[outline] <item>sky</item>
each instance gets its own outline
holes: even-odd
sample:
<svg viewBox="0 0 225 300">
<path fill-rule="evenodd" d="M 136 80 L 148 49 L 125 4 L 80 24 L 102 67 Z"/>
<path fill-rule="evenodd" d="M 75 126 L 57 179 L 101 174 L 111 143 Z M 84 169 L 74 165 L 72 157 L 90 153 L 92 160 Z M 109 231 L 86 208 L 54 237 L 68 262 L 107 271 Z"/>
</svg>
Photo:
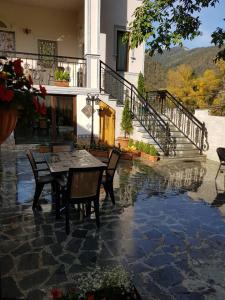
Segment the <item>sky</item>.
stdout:
<svg viewBox="0 0 225 300">
<path fill-rule="evenodd" d="M 225 21 L 222 20 L 225 18 L 225 0 L 220 0 L 218 4 L 216 4 L 215 8 L 211 7 L 206 8 L 199 14 L 202 24 L 200 28 L 202 35 L 198 37 L 191 41 L 186 40 L 185 42 L 184 40 L 184 46 L 188 48 L 204 47 L 211 46 L 212 46 L 211 41 L 211 33 L 218 27 L 220 27 L 225 28 Z"/>
</svg>

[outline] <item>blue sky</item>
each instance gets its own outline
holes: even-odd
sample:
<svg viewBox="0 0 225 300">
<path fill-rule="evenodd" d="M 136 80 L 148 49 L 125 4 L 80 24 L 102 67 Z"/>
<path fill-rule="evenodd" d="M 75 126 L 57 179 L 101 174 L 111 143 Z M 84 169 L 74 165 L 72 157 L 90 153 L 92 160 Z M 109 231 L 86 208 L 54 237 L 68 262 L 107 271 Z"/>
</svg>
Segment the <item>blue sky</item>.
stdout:
<svg viewBox="0 0 225 300">
<path fill-rule="evenodd" d="M 216 4 L 215 8 L 212 7 L 206 8 L 199 14 L 202 24 L 200 28 L 201 33 L 202 31 L 202 36 L 198 37 L 191 41 L 184 41 L 184 46 L 190 48 L 203 47 L 212 46 L 211 41 L 211 33 L 218 27 L 220 27 L 225 28 L 225 21 L 222 20 L 225 18 L 225 0 L 220 0 L 220 3 Z"/>
</svg>

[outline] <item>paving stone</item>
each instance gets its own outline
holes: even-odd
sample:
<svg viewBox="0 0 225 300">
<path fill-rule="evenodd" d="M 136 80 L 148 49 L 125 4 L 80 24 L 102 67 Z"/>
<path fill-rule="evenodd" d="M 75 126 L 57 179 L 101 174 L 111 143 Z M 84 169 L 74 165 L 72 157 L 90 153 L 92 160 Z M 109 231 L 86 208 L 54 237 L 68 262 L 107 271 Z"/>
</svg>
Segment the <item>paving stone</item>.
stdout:
<svg viewBox="0 0 225 300">
<path fill-rule="evenodd" d="M 45 251 L 43 251 L 42 254 L 42 262 L 44 266 L 50 265 L 54 265 L 58 264 L 57 260 L 55 260 L 54 256 L 51 254 Z"/>
<path fill-rule="evenodd" d="M 68 253 L 67 253 L 63 255 L 58 258 L 64 263 L 71 265 L 74 263 L 75 257 L 72 255 Z"/>
<path fill-rule="evenodd" d="M 57 241 L 59 244 L 63 242 L 67 239 L 67 234 L 66 236 L 65 230 L 63 231 L 56 231 L 55 233 Z"/>
<path fill-rule="evenodd" d="M 28 293 L 27 298 L 27 300 L 44 300 L 45 295 L 46 297 L 46 292 L 42 291 L 44 290 L 34 289 L 36 290 L 32 290 Z"/>
<path fill-rule="evenodd" d="M 97 259 L 97 253 L 94 251 L 82 251 L 82 252 L 79 256 L 79 258 L 81 262 L 81 264 L 86 265 L 84 266 L 88 266 L 88 265 L 96 263 Z"/>
<path fill-rule="evenodd" d="M 98 238 L 90 237 L 88 237 L 84 242 L 82 247 L 81 250 L 98 250 L 99 248 L 99 242 Z"/>
<path fill-rule="evenodd" d="M 63 251 L 63 249 L 61 245 L 59 244 L 54 244 L 50 246 L 51 251 L 52 253 L 55 257 L 61 255 Z"/>
<path fill-rule="evenodd" d="M 68 272 L 71 273 L 79 273 L 86 272 L 90 269 L 88 267 L 80 264 L 75 264 L 77 263 L 73 264 L 70 268 Z"/>
<path fill-rule="evenodd" d="M 53 238 L 51 237 L 40 237 L 36 239 L 32 242 L 33 247 L 43 247 L 47 245 L 49 245 L 53 243 L 54 243 Z"/>
<path fill-rule="evenodd" d="M 169 287 L 175 285 L 176 285 L 182 281 L 183 277 L 180 272 L 178 272 L 175 268 L 171 266 L 167 266 L 167 267 L 162 268 L 151 273 L 151 275 L 154 281 L 165 287 Z"/>
<path fill-rule="evenodd" d="M 20 282 L 19 281 L 19 285 L 22 289 L 27 290 L 31 288 L 32 286 L 32 289 L 39 286 L 41 284 L 46 281 L 49 276 L 49 272 L 48 269 L 41 269 L 29 275 L 24 276 Z"/>
<path fill-rule="evenodd" d="M 155 255 L 146 260 L 145 259 L 145 264 L 149 265 L 151 267 L 159 267 L 164 266 L 170 264 L 174 261 L 174 257 L 172 255 L 166 254 L 163 254 L 159 255 Z"/>
<path fill-rule="evenodd" d="M 38 269 L 39 265 L 39 254 L 37 253 L 28 253 L 30 254 L 25 254 L 20 257 L 18 265 L 18 271 L 30 270 L 34 269 Z"/>
<path fill-rule="evenodd" d="M 65 267 L 62 265 L 60 265 L 50 278 L 47 282 L 46 284 L 47 286 L 51 286 L 55 285 L 60 284 L 67 281 L 67 278 L 65 274 Z"/>
<path fill-rule="evenodd" d="M 74 238 L 67 244 L 66 249 L 67 250 L 73 252 L 73 253 L 77 253 L 79 250 L 83 241 L 82 239 L 78 239 Z"/>
<path fill-rule="evenodd" d="M 77 229 L 72 232 L 72 236 L 78 238 L 85 238 L 87 234 L 88 230 L 81 229 Z"/>
<path fill-rule="evenodd" d="M 19 299 L 23 297 L 24 296 L 23 294 L 18 287 L 15 281 L 12 277 L 3 277 L 1 280 L 1 295 L 2 299 Z"/>
<path fill-rule="evenodd" d="M 0 257 L 0 267 L 1 275 L 4 275 L 8 273 L 14 266 L 14 262 L 11 256 L 10 255 L 7 255 Z"/>
</svg>

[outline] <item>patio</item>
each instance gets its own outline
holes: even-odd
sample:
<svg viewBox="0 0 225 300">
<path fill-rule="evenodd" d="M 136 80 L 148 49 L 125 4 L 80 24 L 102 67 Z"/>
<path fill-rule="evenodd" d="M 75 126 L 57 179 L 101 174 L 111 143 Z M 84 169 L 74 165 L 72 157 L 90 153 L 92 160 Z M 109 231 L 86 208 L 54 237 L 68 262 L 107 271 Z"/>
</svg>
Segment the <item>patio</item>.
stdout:
<svg viewBox="0 0 225 300">
<path fill-rule="evenodd" d="M 76 284 L 75 278 L 79 273 L 92 270 L 99 266 L 111 266 L 122 264 L 133 276 L 133 281 L 143 299 L 225 299 L 225 194 L 223 180 L 223 174 L 219 174 L 217 190 L 216 190 L 214 178 L 219 164 L 209 161 L 202 163 L 198 162 L 162 161 L 150 167 L 139 162 L 120 162 L 114 183 L 116 202 L 116 207 L 112 206 L 110 199 L 104 200 L 104 190 L 101 194 L 101 228 L 97 232 L 94 220 L 81 221 L 74 212 L 70 236 L 65 235 L 65 223 L 63 218 L 56 222 L 51 203 L 50 191 L 45 187 L 42 197 L 43 212 L 33 214 L 31 207 L 34 188 L 34 180 L 29 163 L 23 152 L 1 152 L 0 154 L 0 219 L 1 229 L 0 236 L 1 286 L 3 299 L 48 299 L 49 293 L 52 287 L 70 287 Z"/>
</svg>

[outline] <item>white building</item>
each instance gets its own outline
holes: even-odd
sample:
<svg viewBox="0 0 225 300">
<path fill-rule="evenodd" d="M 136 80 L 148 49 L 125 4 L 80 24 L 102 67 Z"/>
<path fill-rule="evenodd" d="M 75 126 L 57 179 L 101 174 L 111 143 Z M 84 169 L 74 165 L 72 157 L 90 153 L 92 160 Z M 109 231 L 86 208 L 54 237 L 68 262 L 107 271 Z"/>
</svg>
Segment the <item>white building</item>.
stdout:
<svg viewBox="0 0 225 300">
<path fill-rule="evenodd" d="M 94 122 L 94 134 L 109 144 L 113 144 L 116 136 L 120 134 L 120 125 L 121 107 L 119 107 L 104 94 L 104 86 L 107 80 L 112 84 L 112 78 L 105 79 L 106 70 L 111 76 L 116 76 L 114 70 L 137 86 L 138 73 L 144 71 L 144 45 L 134 50 L 129 50 L 126 44 L 122 43 L 122 35 L 127 30 L 135 8 L 141 4 L 141 0 L 19 0 L 0 0 L 1 5 L 0 16 L 0 53 L 13 58 L 22 58 L 25 71 L 33 77 L 34 84 L 41 84 L 46 87 L 48 94 L 47 103 L 49 107 L 48 113 L 49 123 L 51 123 L 50 130 L 53 135 L 72 130 L 77 137 L 90 136 L 92 119 L 86 105 L 87 93 L 98 94 L 101 101 L 99 110 L 99 105 L 95 105 Z M 56 81 L 56 71 L 61 71 L 61 76 L 58 72 L 58 77 L 69 76 L 68 87 L 59 87 Z M 33 128 L 32 136 L 36 135 L 35 129 L 41 125 L 36 123 Z M 100 68 L 100 60 L 107 65 L 101 64 L 102 68 Z"/>
</svg>

